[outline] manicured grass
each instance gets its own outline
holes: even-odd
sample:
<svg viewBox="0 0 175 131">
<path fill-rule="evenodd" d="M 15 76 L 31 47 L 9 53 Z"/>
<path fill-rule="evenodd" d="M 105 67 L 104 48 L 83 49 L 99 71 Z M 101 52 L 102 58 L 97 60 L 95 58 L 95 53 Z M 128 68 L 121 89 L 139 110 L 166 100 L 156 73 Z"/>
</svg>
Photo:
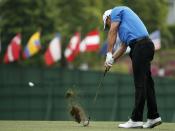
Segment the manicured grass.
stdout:
<svg viewBox="0 0 175 131">
<path fill-rule="evenodd" d="M 83 127 L 82 125 L 72 121 L 2 121 L 1 119 L 0 124 L 0 131 L 127 131 L 125 130 L 134 131 L 145 131 L 143 130 L 150 131 L 175 131 L 175 123 L 164 123 L 152 129 L 122 129 L 117 127 L 117 125 L 121 122 L 90 122 L 90 125 L 87 127 Z"/>
</svg>

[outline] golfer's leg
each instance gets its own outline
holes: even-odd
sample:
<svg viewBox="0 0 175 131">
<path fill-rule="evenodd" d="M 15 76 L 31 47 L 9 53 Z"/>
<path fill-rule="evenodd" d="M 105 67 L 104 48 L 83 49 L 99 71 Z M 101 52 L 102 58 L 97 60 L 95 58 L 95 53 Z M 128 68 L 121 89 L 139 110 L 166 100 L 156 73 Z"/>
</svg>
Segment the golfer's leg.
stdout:
<svg viewBox="0 0 175 131">
<path fill-rule="evenodd" d="M 136 54 L 137 55 L 133 56 L 132 60 L 133 72 L 134 76 L 135 92 L 135 104 L 132 114 L 131 119 L 134 121 L 142 121 L 143 117 L 143 113 L 145 101 L 146 91 L 144 87 L 145 81 L 145 66 L 144 62 L 141 57 L 140 59 L 139 53 L 138 55 Z"/>
<path fill-rule="evenodd" d="M 149 70 L 147 74 L 147 81 L 146 85 L 147 93 L 146 91 L 147 99 L 147 105 L 148 111 L 147 118 L 150 119 L 154 119 L 159 117 L 159 115 L 157 111 L 157 106 L 155 92 L 154 86 L 154 82 L 152 78 L 150 68 L 150 64 L 149 66 Z"/>
</svg>

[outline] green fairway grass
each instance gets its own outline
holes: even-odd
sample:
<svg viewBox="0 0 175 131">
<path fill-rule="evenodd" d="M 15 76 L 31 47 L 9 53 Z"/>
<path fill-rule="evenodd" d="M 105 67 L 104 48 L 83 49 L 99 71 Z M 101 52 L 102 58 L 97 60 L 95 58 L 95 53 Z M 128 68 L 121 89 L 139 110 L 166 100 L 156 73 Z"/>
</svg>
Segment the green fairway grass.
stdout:
<svg viewBox="0 0 175 131">
<path fill-rule="evenodd" d="M 0 121 L 0 131 L 127 131 L 125 130 L 134 131 L 155 131 L 175 131 L 175 123 L 164 123 L 152 129 L 122 129 L 117 127 L 117 125 L 121 122 L 91 122 L 89 126 L 88 127 L 84 127 L 80 124 L 75 123 L 77 122 L 67 121 Z"/>
</svg>

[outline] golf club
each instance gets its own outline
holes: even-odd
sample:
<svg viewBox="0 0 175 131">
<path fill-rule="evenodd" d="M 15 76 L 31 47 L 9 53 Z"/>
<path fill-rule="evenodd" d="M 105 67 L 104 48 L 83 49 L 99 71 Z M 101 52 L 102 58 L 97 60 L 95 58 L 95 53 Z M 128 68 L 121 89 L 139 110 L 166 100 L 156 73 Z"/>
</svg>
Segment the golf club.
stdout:
<svg viewBox="0 0 175 131">
<path fill-rule="evenodd" d="M 107 72 L 108 72 L 110 68 L 106 68 L 104 72 L 102 77 L 101 78 L 97 89 L 96 94 L 94 98 L 94 101 L 93 102 L 95 103 L 97 99 L 99 92 L 99 90 L 105 77 Z"/>
</svg>

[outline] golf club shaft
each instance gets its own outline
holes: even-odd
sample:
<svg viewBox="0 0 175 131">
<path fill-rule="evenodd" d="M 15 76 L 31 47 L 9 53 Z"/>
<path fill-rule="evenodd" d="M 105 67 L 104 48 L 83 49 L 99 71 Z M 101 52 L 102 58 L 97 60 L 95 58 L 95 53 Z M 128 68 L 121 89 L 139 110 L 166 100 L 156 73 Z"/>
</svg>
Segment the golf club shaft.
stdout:
<svg viewBox="0 0 175 131">
<path fill-rule="evenodd" d="M 106 68 L 104 72 L 102 77 L 101 78 L 100 82 L 97 89 L 96 94 L 94 98 L 94 103 L 95 103 L 98 96 L 99 90 L 101 86 L 103 81 L 106 74 L 109 70 L 111 68 Z"/>
</svg>

